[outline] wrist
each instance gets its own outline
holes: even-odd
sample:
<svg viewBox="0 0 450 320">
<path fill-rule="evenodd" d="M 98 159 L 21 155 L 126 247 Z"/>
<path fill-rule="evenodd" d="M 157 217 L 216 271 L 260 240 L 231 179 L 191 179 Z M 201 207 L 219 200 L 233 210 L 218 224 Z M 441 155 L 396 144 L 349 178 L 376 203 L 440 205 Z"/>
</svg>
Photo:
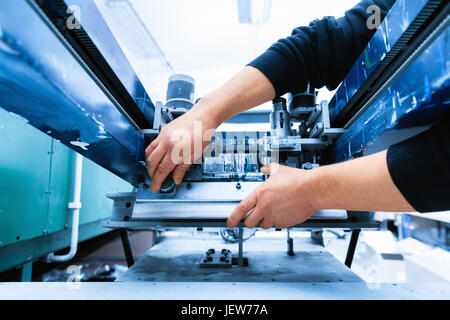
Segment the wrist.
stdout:
<svg viewBox="0 0 450 320">
<path fill-rule="evenodd" d="M 198 103 L 190 110 L 198 115 L 198 118 L 202 119 L 205 123 L 208 129 L 215 129 L 223 123 L 226 119 L 222 119 L 222 111 L 220 107 L 215 99 L 211 99 L 207 94 L 206 96 L 202 97 Z"/>
<path fill-rule="evenodd" d="M 311 205 L 315 211 L 319 211 L 317 210 L 331 209 L 332 205 L 330 202 L 330 196 L 333 188 L 333 184 L 330 180 L 331 178 L 328 166 L 323 166 L 307 171 L 308 175 L 307 186 L 310 191 L 309 196 Z"/>
</svg>

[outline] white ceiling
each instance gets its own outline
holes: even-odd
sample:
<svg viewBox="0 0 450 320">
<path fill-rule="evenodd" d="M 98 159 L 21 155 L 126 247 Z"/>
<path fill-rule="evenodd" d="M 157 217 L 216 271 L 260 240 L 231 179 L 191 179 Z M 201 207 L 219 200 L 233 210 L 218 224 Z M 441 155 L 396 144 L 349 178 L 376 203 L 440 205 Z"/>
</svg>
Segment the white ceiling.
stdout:
<svg viewBox="0 0 450 320">
<path fill-rule="evenodd" d="M 237 8 L 237 0 L 130 0 L 134 8 L 176 72 L 189 74 L 196 79 L 196 96 L 201 96 L 218 87 L 246 64 L 262 52 L 274 42 L 280 38 L 288 36 L 294 27 L 307 24 L 314 19 L 330 15 L 339 17 L 358 2 L 357 0 L 316 0 L 312 1 L 294 0 L 272 0 L 270 20 L 266 25 L 254 26 L 238 23 Z M 131 61 L 154 100 L 164 100 L 165 89 L 168 75 L 155 72 L 147 61 L 139 61 L 130 56 Z M 101 2 L 107 0 L 95 0 Z"/>
</svg>

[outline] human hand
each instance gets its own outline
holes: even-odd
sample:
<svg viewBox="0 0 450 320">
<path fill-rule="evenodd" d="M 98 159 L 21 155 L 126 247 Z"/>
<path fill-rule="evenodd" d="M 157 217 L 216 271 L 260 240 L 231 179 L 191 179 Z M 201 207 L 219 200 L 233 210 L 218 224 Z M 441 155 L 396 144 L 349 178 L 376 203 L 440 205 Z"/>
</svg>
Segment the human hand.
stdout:
<svg viewBox="0 0 450 320">
<path fill-rule="evenodd" d="M 307 171 L 271 163 L 264 167 L 260 171 L 271 176 L 257 188 L 235 208 L 228 218 L 227 224 L 229 228 L 235 228 L 250 210 L 254 209 L 245 219 L 244 223 L 246 227 L 253 228 L 260 224 L 261 228 L 268 229 L 274 226 L 280 228 L 285 228 L 296 225 L 306 220 L 317 211 L 313 190 L 314 182 L 314 170 Z"/>
<path fill-rule="evenodd" d="M 151 178 L 151 191 L 156 192 L 160 189 L 161 185 L 170 173 L 173 172 L 172 177 L 176 184 L 180 184 L 187 170 L 193 162 L 201 156 L 204 150 L 209 144 L 216 128 L 219 124 L 211 113 L 206 110 L 208 104 L 201 101 L 189 111 L 163 127 L 158 136 L 149 146 L 146 150 L 146 159 L 148 167 L 148 172 Z"/>
</svg>

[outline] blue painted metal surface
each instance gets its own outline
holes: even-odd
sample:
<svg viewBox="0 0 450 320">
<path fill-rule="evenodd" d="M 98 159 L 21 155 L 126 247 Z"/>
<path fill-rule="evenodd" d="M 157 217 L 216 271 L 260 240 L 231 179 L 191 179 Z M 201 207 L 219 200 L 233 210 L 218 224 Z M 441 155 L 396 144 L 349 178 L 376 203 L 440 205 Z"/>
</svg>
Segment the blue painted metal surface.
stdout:
<svg viewBox="0 0 450 320">
<path fill-rule="evenodd" d="M 392 137 L 402 129 L 418 128 L 438 120 L 441 116 L 450 112 L 450 27 L 448 27 L 433 42 L 402 74 L 353 125 L 351 125 L 345 134 L 339 138 L 334 147 L 332 161 L 340 161 L 348 159 L 362 151 L 369 152 L 379 151 L 379 149 L 388 147 L 395 138 Z M 371 150 L 376 145 L 376 150 Z"/>
<path fill-rule="evenodd" d="M 103 56 L 108 62 L 112 69 L 145 116 L 152 125 L 154 113 L 155 108 L 150 98 L 122 50 L 121 49 L 116 39 L 107 25 L 97 7 L 93 1 L 79 0 L 63 0 L 69 6 L 75 6 L 79 8 L 81 14 L 80 23 L 85 31 L 89 36 Z"/>
<path fill-rule="evenodd" d="M 74 57 L 30 6 L 25 0 L 0 1 L 0 106 L 5 109 L 22 117 L 30 124 L 136 186 L 141 177 L 146 175 L 145 167 L 138 161 L 142 158 L 144 142 L 139 134 L 116 108 Z"/>
<path fill-rule="evenodd" d="M 421 0 L 397 0 L 377 31 L 370 41 L 344 80 L 339 87 L 335 95 L 329 103 L 330 111 L 330 118 L 332 123 L 363 84 L 386 56 L 387 54 L 427 3 L 427 1 Z"/>
</svg>

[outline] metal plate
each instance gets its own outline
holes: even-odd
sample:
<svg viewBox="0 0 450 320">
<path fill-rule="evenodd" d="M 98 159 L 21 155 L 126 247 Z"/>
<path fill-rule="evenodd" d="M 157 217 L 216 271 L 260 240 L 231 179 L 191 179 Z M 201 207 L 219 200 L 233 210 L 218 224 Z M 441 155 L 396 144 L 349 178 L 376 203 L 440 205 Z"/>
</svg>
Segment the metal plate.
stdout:
<svg viewBox="0 0 450 320">
<path fill-rule="evenodd" d="M 184 282 L 249 282 L 330 282 L 361 283 L 362 279 L 320 246 L 312 243 L 308 239 L 294 238 L 294 248 L 297 248 L 295 256 L 287 256 L 286 239 L 282 237 L 264 236 L 250 238 L 244 242 L 243 248 L 249 263 L 248 267 L 241 267 L 234 265 L 230 268 L 200 268 L 200 259 L 206 250 L 210 248 L 222 248 L 229 249 L 235 256 L 239 245 L 224 243 L 218 234 L 214 236 L 208 233 L 204 234 L 200 233 L 196 235 L 183 234 L 183 236 L 168 236 L 147 252 L 145 256 L 137 262 L 125 273 L 118 277 L 117 281 Z"/>
<path fill-rule="evenodd" d="M 113 214 L 113 220 L 118 221 L 124 221 L 125 218 L 132 222 L 139 222 L 160 220 L 173 221 L 179 220 L 192 221 L 210 220 L 225 221 L 236 205 L 246 197 L 262 183 L 259 182 L 192 182 L 188 183 L 183 183 L 178 186 L 174 197 L 166 198 L 162 198 L 159 193 L 152 193 L 148 187 L 141 187 L 137 193 L 129 193 L 109 194 L 108 196 L 116 202 L 115 205 L 116 210 Z M 346 220 L 348 217 L 346 210 L 320 210 L 311 217 L 311 220 Z"/>
</svg>

